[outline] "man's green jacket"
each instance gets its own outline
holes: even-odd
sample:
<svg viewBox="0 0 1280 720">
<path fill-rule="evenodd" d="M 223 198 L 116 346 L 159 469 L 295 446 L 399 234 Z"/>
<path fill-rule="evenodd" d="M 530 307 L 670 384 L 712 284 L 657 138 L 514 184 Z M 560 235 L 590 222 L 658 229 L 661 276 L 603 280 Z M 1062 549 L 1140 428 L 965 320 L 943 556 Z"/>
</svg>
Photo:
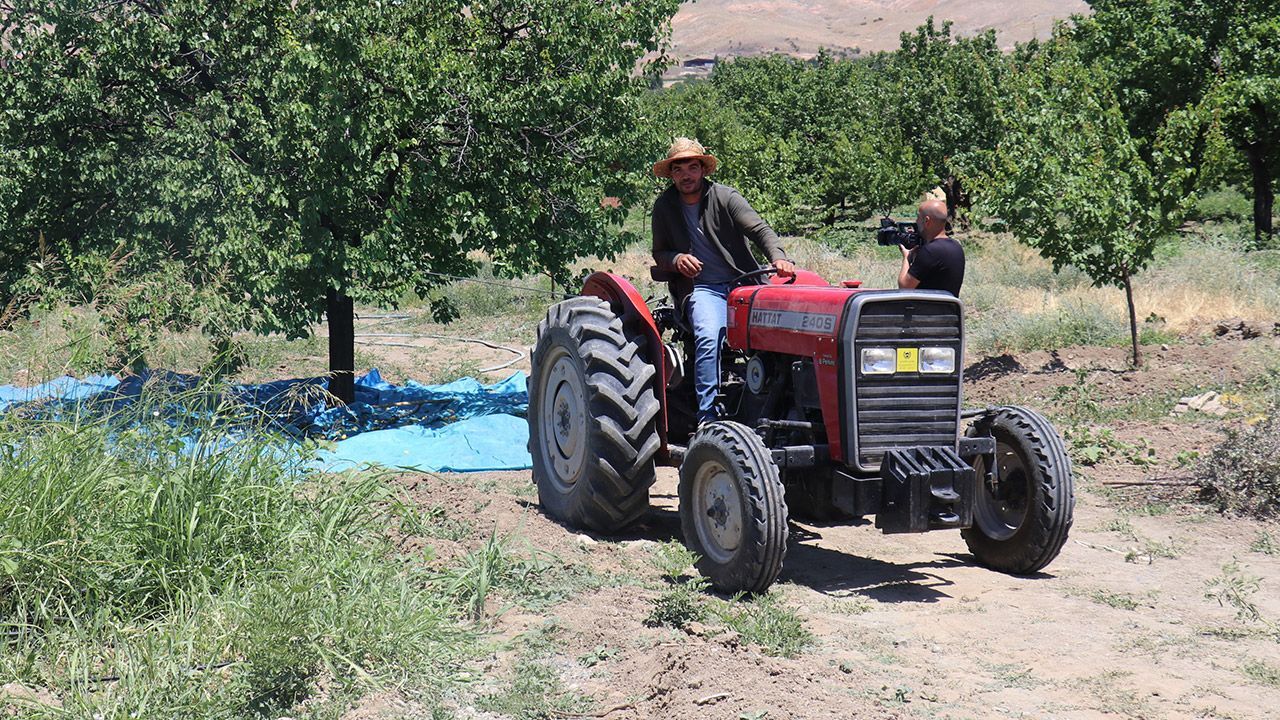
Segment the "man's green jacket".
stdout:
<svg viewBox="0 0 1280 720">
<path fill-rule="evenodd" d="M 717 248 L 731 266 L 743 274 L 759 267 L 745 241 L 749 237 L 770 263 L 786 257 L 776 234 L 735 189 L 705 179 L 699 214 L 702 231 L 713 246 Z M 682 199 L 677 189 L 672 185 L 656 199 L 652 215 L 652 254 L 660 270 L 676 274 L 671 282 L 671 290 L 678 308 L 692 289 L 694 280 L 681 275 L 675 267 L 676 255 L 691 252 L 691 240 L 688 236 L 681 207 Z"/>
</svg>

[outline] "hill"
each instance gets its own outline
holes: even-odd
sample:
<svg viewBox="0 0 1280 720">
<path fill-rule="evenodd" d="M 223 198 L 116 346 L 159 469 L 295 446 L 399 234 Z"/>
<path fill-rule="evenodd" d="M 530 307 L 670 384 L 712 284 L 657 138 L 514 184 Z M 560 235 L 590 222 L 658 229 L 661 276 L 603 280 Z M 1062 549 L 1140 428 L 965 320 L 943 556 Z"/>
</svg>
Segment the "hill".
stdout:
<svg viewBox="0 0 1280 720">
<path fill-rule="evenodd" d="M 812 56 L 821 48 L 852 54 L 894 49 L 899 45 L 899 33 L 912 30 L 932 15 L 938 20 L 954 20 L 953 33 L 971 35 L 995 28 L 1002 47 L 1010 48 L 1017 42 L 1049 35 L 1055 22 L 1089 9 L 1082 0 L 901 0 L 696 0 L 683 5 L 673 20 L 674 53 L 678 61 L 782 52 L 803 57 Z"/>
</svg>

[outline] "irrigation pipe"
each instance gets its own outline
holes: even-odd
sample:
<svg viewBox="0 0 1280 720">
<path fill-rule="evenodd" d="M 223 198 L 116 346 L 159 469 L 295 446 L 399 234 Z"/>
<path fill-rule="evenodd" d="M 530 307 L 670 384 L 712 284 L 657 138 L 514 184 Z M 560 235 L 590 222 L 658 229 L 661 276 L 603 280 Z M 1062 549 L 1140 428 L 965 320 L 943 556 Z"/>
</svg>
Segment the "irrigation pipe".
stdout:
<svg viewBox="0 0 1280 720">
<path fill-rule="evenodd" d="M 507 362 L 487 368 L 480 368 L 479 372 L 492 372 L 510 367 L 525 358 L 525 352 L 514 348 L 498 344 L 479 338 L 449 336 L 432 334 L 418 335 L 395 333 L 362 333 L 355 335 L 354 343 L 362 345 L 424 349 L 420 346 L 408 343 L 390 342 L 380 342 L 357 339 L 370 337 L 386 338 L 433 339 L 480 344 L 487 347 L 512 353 L 515 357 Z"/>
<path fill-rule="evenodd" d="M 534 288 L 507 282 L 460 276 L 428 271 L 424 274 L 456 281 L 471 282 L 518 290 L 541 295 L 559 296 L 565 299 L 579 296 L 575 293 L 560 292 L 550 289 Z"/>
</svg>

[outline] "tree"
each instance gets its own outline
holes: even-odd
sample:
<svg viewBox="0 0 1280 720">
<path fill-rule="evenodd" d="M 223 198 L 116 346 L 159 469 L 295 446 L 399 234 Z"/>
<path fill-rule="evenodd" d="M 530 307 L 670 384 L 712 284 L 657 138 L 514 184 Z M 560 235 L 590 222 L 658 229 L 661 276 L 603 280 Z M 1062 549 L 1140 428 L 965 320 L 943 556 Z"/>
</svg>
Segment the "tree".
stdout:
<svg viewBox="0 0 1280 720">
<path fill-rule="evenodd" d="M 1084 60 L 1114 77 L 1117 96 L 1143 159 L 1153 160 L 1159 134 L 1171 113 L 1192 112 L 1205 122 L 1201 131 L 1219 138 L 1198 137 L 1189 163 L 1196 169 L 1188 189 L 1234 174 L 1235 158 L 1210 152 L 1228 146 L 1240 157 L 1254 197 L 1255 244 L 1261 245 L 1271 237 L 1275 182 L 1280 168 L 1280 96 L 1277 85 L 1278 22 L 1274 0 L 1091 0 L 1092 16 L 1076 18 L 1070 35 L 1079 43 Z"/>
<path fill-rule="evenodd" d="M 390 305 L 410 291 L 425 293 L 445 275 L 474 272 L 473 250 L 486 253 L 499 273 L 547 272 L 564 279 L 567 262 L 582 254 L 617 252 L 630 238 L 606 232 L 647 189 L 642 171 L 653 153 L 637 132 L 637 100 L 646 82 L 633 71 L 643 56 L 658 49 L 678 0 L 598 2 L 591 0 L 442 0 L 275 2 L 271 0 L 84 3 L 56 0 L 20 3 L 4 17 L 0 55 L 0 280 L 10 283 L 31 262 L 38 235 L 63 257 L 122 248 L 145 255 L 179 257 L 201 282 L 216 282 L 237 311 L 229 326 L 300 336 L 327 314 L 335 395 L 351 398 L 353 302 Z M 600 203 L 604 195 L 622 199 L 620 208 Z"/>
<path fill-rule="evenodd" d="M 1132 278 L 1152 260 L 1157 238 L 1179 220 L 1181 197 L 1171 197 L 1138 151 L 1139 144 L 1130 133 L 1109 75 L 1081 61 L 1077 48 L 1063 35 L 1041 48 L 1026 65 L 1014 71 L 1007 82 L 1008 100 L 1000 115 L 1004 131 L 980 186 L 982 202 L 1020 239 L 1039 250 L 1058 269 L 1069 264 L 1085 272 L 1098 286 L 1109 285 L 1125 289 L 1134 366 L 1141 364 Z M 1181 147 L 1172 137 L 1164 146 Z"/>
<path fill-rule="evenodd" d="M 1259 6 L 1233 18 L 1231 30 L 1222 48 L 1220 79 L 1211 86 L 1204 103 L 1234 147 L 1245 156 L 1252 184 L 1255 247 L 1262 247 L 1270 243 L 1274 233 L 1273 222 L 1276 180 L 1280 175 L 1280 16 L 1273 11 L 1264 13 Z"/>
<path fill-rule="evenodd" d="M 853 121 L 845 131 L 837 134 L 827 147 L 828 154 L 817 178 L 820 200 L 829 207 L 839 206 L 850 211 L 854 217 L 863 218 L 886 213 L 896 206 L 914 200 L 928 185 L 910 145 L 900 137 L 896 125 L 879 125 L 873 117 L 862 121 Z"/>
<path fill-rule="evenodd" d="M 957 188 L 958 158 L 995 147 L 1000 127 L 996 120 L 1006 62 L 997 44 L 994 30 L 970 38 L 952 38 L 950 20 L 936 26 L 932 16 L 913 33 L 902 33 L 900 48 L 873 61 L 881 70 L 876 74 L 878 103 L 884 113 L 899 126 L 901 137 L 910 144 L 923 176 L 947 189 Z M 947 199 L 949 212 L 954 215 L 956 208 L 964 202 L 957 193 L 948 191 Z"/>
</svg>

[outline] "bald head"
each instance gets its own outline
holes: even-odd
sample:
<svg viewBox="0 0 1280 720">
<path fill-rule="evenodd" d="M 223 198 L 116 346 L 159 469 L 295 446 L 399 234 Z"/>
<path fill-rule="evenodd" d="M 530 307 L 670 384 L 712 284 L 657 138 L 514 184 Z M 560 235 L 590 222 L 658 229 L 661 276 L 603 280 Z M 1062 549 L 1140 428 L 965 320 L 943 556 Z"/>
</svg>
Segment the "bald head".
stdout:
<svg viewBox="0 0 1280 720">
<path fill-rule="evenodd" d="M 940 234 L 945 228 L 948 215 L 946 203 L 935 199 L 930 199 L 921 203 L 918 208 L 917 226 L 924 242 L 928 242 Z"/>
<path fill-rule="evenodd" d="M 923 201 L 919 206 L 919 213 L 924 215 L 929 218 L 945 222 L 947 218 L 947 209 L 946 204 L 942 201 L 934 199 Z"/>
</svg>

